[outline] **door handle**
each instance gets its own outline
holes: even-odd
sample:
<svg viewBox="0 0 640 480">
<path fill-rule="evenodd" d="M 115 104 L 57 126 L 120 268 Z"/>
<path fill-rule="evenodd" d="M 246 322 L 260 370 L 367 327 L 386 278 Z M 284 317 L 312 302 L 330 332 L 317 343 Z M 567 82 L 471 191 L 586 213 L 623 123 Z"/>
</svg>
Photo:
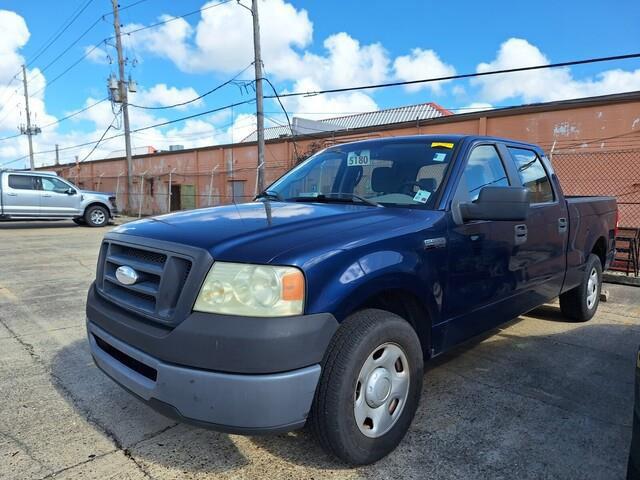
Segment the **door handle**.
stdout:
<svg viewBox="0 0 640 480">
<path fill-rule="evenodd" d="M 49 194 L 44 194 L 41 196 L 46 197 L 50 197 L 53 195 Z"/>
<path fill-rule="evenodd" d="M 7 192 L 7 195 L 10 196 L 17 196 L 17 193 L 11 192 Z"/>
<path fill-rule="evenodd" d="M 518 224 L 520 225 L 515 225 L 514 229 L 515 231 L 515 243 L 516 245 L 520 245 L 526 242 L 527 240 L 528 230 L 526 225 L 524 224 Z"/>
<path fill-rule="evenodd" d="M 558 230 L 561 234 L 562 233 L 566 232 L 567 228 L 567 219 L 563 217 L 562 217 L 558 219 Z"/>
</svg>

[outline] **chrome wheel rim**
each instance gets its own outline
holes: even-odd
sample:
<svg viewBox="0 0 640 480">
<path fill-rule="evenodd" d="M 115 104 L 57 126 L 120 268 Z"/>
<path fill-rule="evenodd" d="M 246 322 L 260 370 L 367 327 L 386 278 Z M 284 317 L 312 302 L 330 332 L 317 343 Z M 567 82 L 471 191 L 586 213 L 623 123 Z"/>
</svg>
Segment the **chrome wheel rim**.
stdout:
<svg viewBox="0 0 640 480">
<path fill-rule="evenodd" d="M 588 309 L 592 309 L 596 302 L 598 295 L 598 287 L 599 283 L 598 278 L 598 274 L 595 266 L 591 271 L 589 275 L 587 286 L 587 296 L 586 300 Z"/>
<path fill-rule="evenodd" d="M 95 211 L 91 212 L 90 218 L 93 224 L 100 224 L 104 223 L 106 217 L 103 211 L 99 210 L 93 210 Z"/>
<path fill-rule="evenodd" d="M 409 366 L 406 355 L 401 347 L 393 343 L 384 343 L 373 350 L 364 362 L 357 379 L 354 394 L 354 416 L 359 429 L 366 437 L 375 438 L 382 436 L 392 428 L 400 417 L 405 405 L 409 391 L 410 381 Z"/>
</svg>

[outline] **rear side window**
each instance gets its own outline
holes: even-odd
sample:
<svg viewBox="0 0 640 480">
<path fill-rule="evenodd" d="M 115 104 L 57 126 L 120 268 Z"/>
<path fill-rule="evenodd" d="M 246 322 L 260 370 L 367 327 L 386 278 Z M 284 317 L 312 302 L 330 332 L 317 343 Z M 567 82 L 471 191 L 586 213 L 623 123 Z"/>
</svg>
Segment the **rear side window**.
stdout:
<svg viewBox="0 0 640 480">
<path fill-rule="evenodd" d="M 15 175 L 11 174 L 13 175 L 9 175 L 8 181 L 9 185 L 12 189 L 31 190 L 35 190 L 35 184 L 33 176 L 21 175 Z"/>
<path fill-rule="evenodd" d="M 481 145 L 474 148 L 469 157 L 467 164 L 463 173 L 468 190 L 470 200 L 474 201 L 478 198 L 481 188 L 490 186 L 494 187 L 505 186 L 509 186 L 509 181 L 503 165 L 495 146 L 491 145 Z"/>
<path fill-rule="evenodd" d="M 522 183 L 531 193 L 531 203 L 540 203 L 553 202 L 554 196 L 550 180 L 537 154 L 532 150 L 510 147 L 508 147 L 517 167 L 518 173 Z"/>
</svg>

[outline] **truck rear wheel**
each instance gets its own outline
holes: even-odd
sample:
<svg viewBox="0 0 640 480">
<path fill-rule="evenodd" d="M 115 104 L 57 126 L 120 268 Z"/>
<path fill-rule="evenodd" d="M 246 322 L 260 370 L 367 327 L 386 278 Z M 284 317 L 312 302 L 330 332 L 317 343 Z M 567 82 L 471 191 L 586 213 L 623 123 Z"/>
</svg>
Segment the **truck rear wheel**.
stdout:
<svg viewBox="0 0 640 480">
<path fill-rule="evenodd" d="M 91 227 L 102 227 L 108 224 L 109 218 L 109 214 L 106 208 L 99 205 L 94 205 L 89 207 L 85 213 L 84 219 L 87 225 Z"/>
<path fill-rule="evenodd" d="M 560 306 L 562 314 L 567 318 L 575 321 L 582 322 L 590 320 L 596 312 L 599 304 L 602 279 L 602 265 L 599 257 L 591 253 L 587 260 L 584 275 L 581 284 L 571 290 L 560 295 Z"/>
<path fill-rule="evenodd" d="M 332 339 L 324 358 L 322 373 L 309 418 L 311 427 L 323 448 L 329 453 L 350 464 L 370 464 L 382 458 L 395 449 L 407 432 L 418 405 L 422 387 L 423 366 L 422 349 L 416 333 L 407 321 L 392 313 L 375 309 L 369 309 L 355 313 L 344 321 Z"/>
</svg>

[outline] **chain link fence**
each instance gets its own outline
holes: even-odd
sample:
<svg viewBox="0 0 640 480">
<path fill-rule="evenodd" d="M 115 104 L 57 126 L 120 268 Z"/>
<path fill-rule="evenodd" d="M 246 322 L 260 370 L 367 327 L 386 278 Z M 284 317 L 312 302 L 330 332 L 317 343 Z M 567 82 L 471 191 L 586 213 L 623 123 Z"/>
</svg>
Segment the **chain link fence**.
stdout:
<svg viewBox="0 0 640 480">
<path fill-rule="evenodd" d="M 565 195 L 604 195 L 616 197 L 620 215 L 620 226 L 628 228 L 640 228 L 640 149 L 627 149 L 625 150 L 597 151 L 566 151 L 556 152 L 551 155 L 551 161 L 560 180 Z"/>
<path fill-rule="evenodd" d="M 132 204 L 129 209 L 130 215 L 152 215 L 182 210 L 250 201 L 255 195 L 256 168 L 239 168 L 234 170 L 215 169 L 208 172 L 192 172 L 173 169 L 166 171 L 151 171 L 136 173 L 133 178 Z M 606 195 L 616 197 L 619 206 L 621 227 L 640 228 L 640 149 L 602 151 L 556 151 L 550 157 L 566 195 Z M 124 172 L 116 175 L 81 176 L 72 169 L 62 174 L 81 188 L 116 193 L 118 209 L 125 211 L 127 178 Z M 278 162 L 265 167 L 265 185 L 269 184 L 291 168 L 286 162 Z"/>
</svg>

